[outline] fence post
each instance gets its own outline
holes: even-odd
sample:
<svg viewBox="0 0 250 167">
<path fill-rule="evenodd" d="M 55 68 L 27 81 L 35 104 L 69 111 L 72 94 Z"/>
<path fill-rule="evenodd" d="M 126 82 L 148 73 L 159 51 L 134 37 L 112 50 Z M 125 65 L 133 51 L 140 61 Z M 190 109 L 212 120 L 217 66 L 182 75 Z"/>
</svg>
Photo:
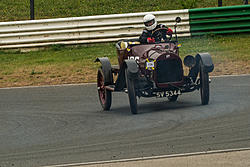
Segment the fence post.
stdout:
<svg viewBox="0 0 250 167">
<path fill-rule="evenodd" d="M 30 20 L 34 20 L 35 19 L 34 14 L 34 0 L 30 0 Z"/>
<path fill-rule="evenodd" d="M 218 0 L 218 6 L 221 7 L 222 5 L 222 0 Z"/>
</svg>

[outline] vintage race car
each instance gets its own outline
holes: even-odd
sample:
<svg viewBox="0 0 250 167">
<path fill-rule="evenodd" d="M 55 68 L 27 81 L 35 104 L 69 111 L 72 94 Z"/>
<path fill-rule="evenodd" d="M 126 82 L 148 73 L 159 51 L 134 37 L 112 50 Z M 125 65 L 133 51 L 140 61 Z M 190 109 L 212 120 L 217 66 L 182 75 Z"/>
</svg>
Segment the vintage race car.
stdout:
<svg viewBox="0 0 250 167">
<path fill-rule="evenodd" d="M 122 40 L 116 43 L 117 52 L 119 65 L 112 66 L 108 58 L 104 57 L 96 59 L 96 62 L 101 62 L 101 68 L 98 69 L 97 78 L 97 83 L 99 99 L 103 110 L 109 110 L 112 102 L 112 93 L 114 91 L 127 93 L 129 99 L 131 114 L 138 114 L 137 101 L 137 97 L 157 97 L 168 98 L 169 101 L 176 101 L 179 96 L 184 93 L 200 90 L 201 100 L 202 105 L 208 104 L 209 100 L 209 85 L 210 81 L 209 77 L 209 73 L 213 71 L 214 67 L 210 53 L 198 53 L 195 57 L 190 55 L 186 56 L 182 62 L 182 60 L 179 55 L 179 47 L 176 29 L 177 24 L 182 20 L 178 17 L 176 18 L 175 33 L 175 40 L 171 40 L 171 36 L 166 38 L 166 33 L 160 33 L 162 32 L 166 32 L 166 28 L 157 29 L 154 33 L 164 34 L 160 42 L 152 44 L 141 44 L 136 40 Z M 185 66 L 189 67 L 189 74 L 185 77 L 183 67 L 183 62 Z"/>
</svg>

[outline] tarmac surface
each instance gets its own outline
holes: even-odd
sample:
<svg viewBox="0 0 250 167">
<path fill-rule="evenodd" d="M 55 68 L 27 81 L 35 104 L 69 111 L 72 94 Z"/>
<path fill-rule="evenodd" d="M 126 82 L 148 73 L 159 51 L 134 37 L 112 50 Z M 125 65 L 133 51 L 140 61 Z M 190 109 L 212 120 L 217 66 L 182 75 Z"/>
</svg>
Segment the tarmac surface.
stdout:
<svg viewBox="0 0 250 167">
<path fill-rule="evenodd" d="M 78 163 L 113 160 L 145 157 L 177 154 L 227 149 L 250 148 L 250 75 L 245 76 L 223 77 L 213 78 L 210 87 L 210 104 L 205 106 L 201 106 L 200 95 L 198 91 L 181 95 L 177 102 L 170 102 L 165 98 L 142 98 L 138 100 L 139 104 L 139 115 L 134 115 L 130 114 L 127 94 L 123 93 L 113 93 L 113 100 L 111 111 L 102 111 L 97 95 L 96 84 L 62 86 L 40 87 L 0 89 L 0 167 L 10 166 L 23 167 Z"/>
</svg>

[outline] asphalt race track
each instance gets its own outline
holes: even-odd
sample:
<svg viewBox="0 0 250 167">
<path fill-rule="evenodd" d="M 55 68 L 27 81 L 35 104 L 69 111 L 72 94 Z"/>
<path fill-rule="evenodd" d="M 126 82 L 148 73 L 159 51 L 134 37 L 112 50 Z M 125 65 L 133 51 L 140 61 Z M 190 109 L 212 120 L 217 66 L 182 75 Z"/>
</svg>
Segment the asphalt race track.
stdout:
<svg viewBox="0 0 250 167">
<path fill-rule="evenodd" d="M 130 114 L 127 94 L 123 93 L 113 93 L 112 111 L 103 112 L 100 107 L 95 84 L 91 84 L 74 86 L 63 86 L 5 89 L 0 89 L 0 167 L 10 166 L 18 167 L 41 166 L 57 164 L 79 163 L 105 160 L 109 160 L 150 156 L 163 155 L 238 148 L 250 148 L 250 75 L 244 76 L 226 77 L 212 78 L 211 88 L 210 105 L 202 106 L 200 100 L 200 95 L 198 91 L 182 95 L 177 102 L 168 102 L 166 98 L 143 98 L 139 100 L 139 115 L 134 115 Z"/>
</svg>

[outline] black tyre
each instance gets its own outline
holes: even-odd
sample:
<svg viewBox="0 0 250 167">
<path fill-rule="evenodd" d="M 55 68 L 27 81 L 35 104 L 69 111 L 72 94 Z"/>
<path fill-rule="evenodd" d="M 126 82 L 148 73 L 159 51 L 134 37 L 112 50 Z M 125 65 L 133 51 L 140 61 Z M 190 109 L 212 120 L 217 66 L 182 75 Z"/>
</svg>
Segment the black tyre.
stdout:
<svg viewBox="0 0 250 167">
<path fill-rule="evenodd" d="M 128 94 L 129 100 L 131 113 L 133 114 L 137 114 L 138 112 L 137 104 L 137 100 L 135 91 L 135 87 L 134 80 L 130 78 L 129 78 L 128 74 L 128 70 L 126 67 L 125 72 L 126 83 L 128 92 Z"/>
<path fill-rule="evenodd" d="M 97 81 L 98 93 L 100 103 L 104 111 L 105 110 L 110 110 L 111 105 L 112 101 L 112 93 L 111 91 L 106 89 L 104 85 L 105 78 L 102 69 L 98 69 L 97 77 Z"/>
<path fill-rule="evenodd" d="M 177 101 L 178 95 L 174 95 L 172 96 L 168 96 L 168 100 L 171 102 L 173 102 Z"/>
<path fill-rule="evenodd" d="M 204 68 L 201 62 L 200 64 L 200 89 L 201 99 L 202 105 L 207 105 L 209 101 L 209 76 L 207 72 L 205 72 Z"/>
</svg>

